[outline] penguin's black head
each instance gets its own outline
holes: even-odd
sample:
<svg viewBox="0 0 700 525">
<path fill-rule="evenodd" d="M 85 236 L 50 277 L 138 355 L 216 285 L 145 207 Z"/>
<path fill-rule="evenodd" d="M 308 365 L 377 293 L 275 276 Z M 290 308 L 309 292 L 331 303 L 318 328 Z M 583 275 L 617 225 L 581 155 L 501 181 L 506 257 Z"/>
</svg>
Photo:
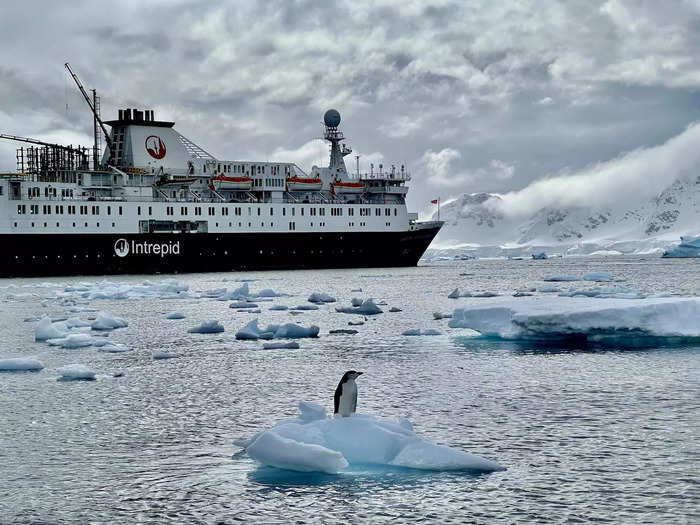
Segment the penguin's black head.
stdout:
<svg viewBox="0 0 700 525">
<path fill-rule="evenodd" d="M 350 379 L 355 379 L 361 375 L 363 374 L 363 372 L 353 371 L 355 370 L 346 371 L 342 379 L 342 383 Z"/>
</svg>

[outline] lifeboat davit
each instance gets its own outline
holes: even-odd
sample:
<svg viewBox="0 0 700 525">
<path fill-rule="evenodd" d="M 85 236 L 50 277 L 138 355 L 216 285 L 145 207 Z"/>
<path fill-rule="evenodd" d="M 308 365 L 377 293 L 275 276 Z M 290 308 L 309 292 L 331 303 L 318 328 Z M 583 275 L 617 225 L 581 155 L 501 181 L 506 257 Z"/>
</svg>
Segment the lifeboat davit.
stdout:
<svg viewBox="0 0 700 525">
<path fill-rule="evenodd" d="M 246 191 L 251 189 L 252 185 L 252 178 L 243 176 L 241 177 L 233 177 L 221 175 L 212 177 L 210 185 L 217 190 L 237 190 Z"/>
<path fill-rule="evenodd" d="M 364 182 L 349 182 L 337 181 L 331 184 L 331 193 L 338 194 L 355 194 L 364 193 Z"/>
<path fill-rule="evenodd" d="M 322 187 L 322 180 L 319 178 L 308 178 L 292 177 L 287 179 L 287 191 L 320 191 Z"/>
</svg>

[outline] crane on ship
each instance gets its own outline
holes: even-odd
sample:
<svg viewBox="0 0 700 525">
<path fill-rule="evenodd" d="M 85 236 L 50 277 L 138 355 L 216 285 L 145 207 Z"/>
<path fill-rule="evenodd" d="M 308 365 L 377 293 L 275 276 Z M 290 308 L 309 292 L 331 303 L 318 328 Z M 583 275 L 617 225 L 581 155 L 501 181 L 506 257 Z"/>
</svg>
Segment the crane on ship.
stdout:
<svg viewBox="0 0 700 525">
<path fill-rule="evenodd" d="M 78 77 L 71 68 L 67 61 L 64 65 L 72 77 L 89 107 L 94 117 L 94 139 L 93 162 L 96 169 L 98 165 L 99 145 L 99 137 L 98 124 L 104 136 L 109 150 L 109 157 L 106 165 L 113 165 L 113 144 L 109 134 L 103 122 L 100 117 L 98 109 L 98 100 L 95 89 L 91 100 Z"/>
</svg>

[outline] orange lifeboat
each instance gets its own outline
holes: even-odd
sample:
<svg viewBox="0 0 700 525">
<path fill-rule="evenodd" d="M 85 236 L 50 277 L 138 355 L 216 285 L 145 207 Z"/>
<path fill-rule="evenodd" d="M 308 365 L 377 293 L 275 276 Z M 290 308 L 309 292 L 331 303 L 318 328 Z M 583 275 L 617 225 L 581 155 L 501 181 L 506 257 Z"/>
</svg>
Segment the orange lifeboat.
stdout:
<svg viewBox="0 0 700 525">
<path fill-rule="evenodd" d="M 252 185 L 252 178 L 243 176 L 241 177 L 233 177 L 222 175 L 217 175 L 211 178 L 211 186 L 217 190 L 237 190 L 246 191 L 251 189 Z"/>
<path fill-rule="evenodd" d="M 322 186 L 322 180 L 319 178 L 308 178 L 292 177 L 287 179 L 287 191 L 317 191 L 321 190 Z"/>
<path fill-rule="evenodd" d="M 331 184 L 331 193 L 338 194 L 355 194 L 364 193 L 364 182 L 349 182 L 337 181 Z"/>
</svg>

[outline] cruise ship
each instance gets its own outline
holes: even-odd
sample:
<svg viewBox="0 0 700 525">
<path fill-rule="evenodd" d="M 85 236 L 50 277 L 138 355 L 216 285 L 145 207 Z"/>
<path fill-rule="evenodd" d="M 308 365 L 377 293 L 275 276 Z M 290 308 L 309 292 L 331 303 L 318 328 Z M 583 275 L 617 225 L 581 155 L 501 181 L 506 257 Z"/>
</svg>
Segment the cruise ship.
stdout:
<svg viewBox="0 0 700 525">
<path fill-rule="evenodd" d="M 95 146 L 91 148 L 56 145 L 28 138 L 4 135 L 0 137 L 32 144 L 17 150 L 17 171 L 0 175 L 0 238 L 4 247 L 0 256 L 0 277 L 25 276 L 132 274 L 257 270 L 414 266 L 444 223 L 437 221 L 419 221 L 416 213 L 408 213 L 405 202 L 410 176 L 403 166 L 372 166 L 369 172 L 348 171 L 344 159 L 352 151 L 344 143 L 338 110 L 328 110 L 324 116 L 324 138 L 331 144 L 328 167 L 313 166 L 308 174 L 294 163 L 218 159 L 175 130 L 173 122 L 156 120 L 154 110 L 120 109 L 116 120 L 102 122 L 94 89 L 92 101 L 74 76 L 95 117 Z M 106 143 L 103 154 L 99 142 L 103 135 Z"/>
</svg>

